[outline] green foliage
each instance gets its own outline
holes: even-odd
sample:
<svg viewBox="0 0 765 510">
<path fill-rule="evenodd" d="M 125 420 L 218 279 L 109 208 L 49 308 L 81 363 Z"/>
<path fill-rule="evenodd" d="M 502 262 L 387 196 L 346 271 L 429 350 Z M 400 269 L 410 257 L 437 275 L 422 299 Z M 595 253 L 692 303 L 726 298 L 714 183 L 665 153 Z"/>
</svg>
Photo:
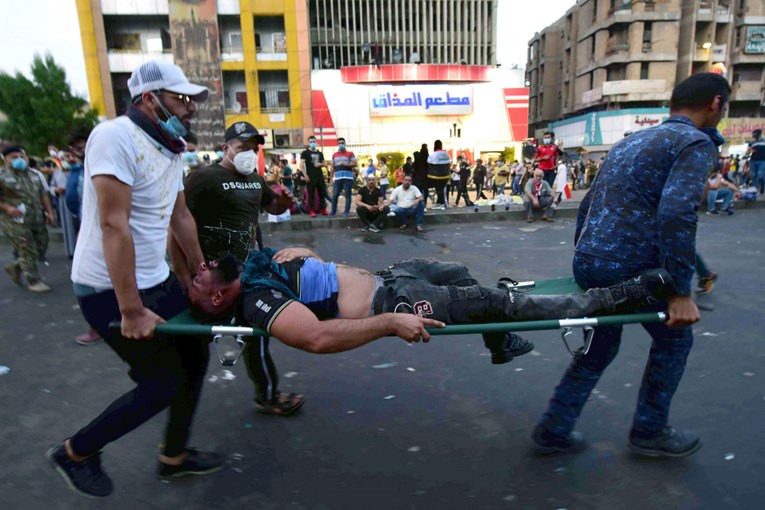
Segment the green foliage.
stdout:
<svg viewBox="0 0 765 510">
<path fill-rule="evenodd" d="M 513 147 L 505 147 L 504 151 L 502 152 L 502 156 L 504 161 L 511 164 L 515 159 L 517 159 L 515 155 L 515 148 Z"/>
<path fill-rule="evenodd" d="M 72 94 L 64 69 L 57 65 L 50 54 L 46 54 L 44 58 L 36 53 L 31 66 L 32 81 L 17 71 L 15 77 L 0 71 L 0 109 L 8 119 L 0 125 L 0 138 L 10 142 L 23 144 L 30 154 L 47 155 L 47 144 L 53 144 L 60 148 L 66 147 L 69 134 L 74 127 L 83 125 L 91 127 L 96 124 L 98 112 L 90 108 L 86 100 Z"/>
<path fill-rule="evenodd" d="M 394 171 L 403 165 L 405 161 L 405 157 L 403 153 L 397 151 L 395 152 L 381 152 L 376 155 L 376 158 L 385 157 L 387 163 L 388 168 L 392 171 Z"/>
</svg>

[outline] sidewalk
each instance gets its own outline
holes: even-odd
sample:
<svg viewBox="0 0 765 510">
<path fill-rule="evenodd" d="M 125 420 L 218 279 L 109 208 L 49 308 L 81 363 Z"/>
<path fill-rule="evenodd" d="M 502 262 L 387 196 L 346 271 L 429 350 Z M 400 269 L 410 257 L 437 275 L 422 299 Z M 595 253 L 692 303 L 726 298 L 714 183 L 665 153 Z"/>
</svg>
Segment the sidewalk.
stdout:
<svg viewBox="0 0 765 510">
<path fill-rule="evenodd" d="M 423 227 L 427 230 L 428 225 L 458 223 L 472 223 L 498 221 L 517 221 L 521 222 L 525 220 L 525 212 L 522 204 L 512 204 L 507 212 L 503 206 L 497 206 L 493 212 L 489 206 L 480 206 L 477 213 L 473 207 L 451 207 L 445 210 L 433 210 L 429 201 Z M 296 231 L 318 229 L 356 229 L 362 226 L 352 206 L 348 219 L 342 216 L 344 209 L 344 197 L 340 197 L 337 216 L 331 217 L 318 216 L 313 218 L 306 214 L 293 215 L 291 220 L 278 223 L 267 222 L 267 214 L 262 214 L 259 219 L 259 224 L 264 234 L 287 231 Z M 587 190 L 574 190 L 571 199 L 562 201 L 554 214 L 554 218 L 575 218 L 581 202 Z M 734 205 L 736 209 L 755 208 L 765 208 L 765 200 L 760 199 L 754 202 L 736 201 Z M 49 228 L 51 242 L 63 242 L 63 234 L 60 227 Z M 535 211 L 535 217 L 537 221 L 541 221 L 541 211 Z M 702 206 L 699 213 L 703 214 L 706 207 Z M 388 229 L 394 223 L 389 220 Z M 475 193 L 470 191 L 471 199 Z M 450 204 L 455 200 L 451 197 Z"/>
</svg>

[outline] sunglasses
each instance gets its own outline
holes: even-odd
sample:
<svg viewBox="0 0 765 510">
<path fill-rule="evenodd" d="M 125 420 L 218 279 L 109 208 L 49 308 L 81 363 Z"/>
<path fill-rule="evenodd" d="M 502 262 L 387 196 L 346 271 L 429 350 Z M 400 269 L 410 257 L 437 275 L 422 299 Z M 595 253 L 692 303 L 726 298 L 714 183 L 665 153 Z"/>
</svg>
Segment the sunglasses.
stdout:
<svg viewBox="0 0 765 510">
<path fill-rule="evenodd" d="M 186 105 L 192 102 L 192 98 L 190 96 L 167 91 L 165 90 L 160 90 L 160 93 L 177 100 L 182 102 Z"/>
</svg>

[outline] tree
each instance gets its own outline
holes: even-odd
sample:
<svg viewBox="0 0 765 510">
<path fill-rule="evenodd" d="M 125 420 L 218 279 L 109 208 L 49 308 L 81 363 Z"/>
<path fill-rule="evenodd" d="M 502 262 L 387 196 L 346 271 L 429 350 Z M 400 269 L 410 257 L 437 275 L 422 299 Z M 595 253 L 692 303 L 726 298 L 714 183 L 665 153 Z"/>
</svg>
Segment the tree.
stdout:
<svg viewBox="0 0 765 510">
<path fill-rule="evenodd" d="M 86 100 L 73 94 L 67 81 L 64 69 L 56 64 L 52 56 L 47 53 L 43 59 L 39 54 L 35 54 L 31 68 L 32 81 L 19 72 L 12 76 L 4 72 L 0 72 L 0 109 L 8 119 L 0 124 L 0 138 L 8 141 L 23 144 L 30 154 L 46 154 L 48 143 L 65 148 L 70 131 L 75 127 L 84 126 L 93 127 L 97 121 L 98 112 L 90 108 Z"/>
</svg>

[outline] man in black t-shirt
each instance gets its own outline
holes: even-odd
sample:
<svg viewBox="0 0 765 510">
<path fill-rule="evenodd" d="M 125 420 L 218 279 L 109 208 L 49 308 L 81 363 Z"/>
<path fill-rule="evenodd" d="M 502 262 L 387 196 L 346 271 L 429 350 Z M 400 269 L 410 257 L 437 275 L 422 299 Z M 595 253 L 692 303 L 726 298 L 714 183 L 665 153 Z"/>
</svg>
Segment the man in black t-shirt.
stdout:
<svg viewBox="0 0 765 510">
<path fill-rule="evenodd" d="M 383 206 L 383 198 L 380 189 L 375 186 L 375 175 L 368 175 L 365 179 L 367 185 L 359 189 L 356 200 L 356 211 L 363 224 L 362 230 L 376 233 L 381 231 L 382 225 L 387 215 L 390 211 L 389 206 Z"/>
<path fill-rule="evenodd" d="M 242 267 L 254 243 L 258 220 L 258 215 L 261 208 L 273 214 L 282 214 L 286 208 L 277 201 L 277 195 L 256 171 L 258 148 L 264 141 L 257 129 L 247 122 L 237 122 L 225 131 L 225 142 L 222 147 L 223 155 L 220 161 L 189 175 L 184 183 L 184 193 L 188 207 L 196 222 L 200 246 L 206 260 L 223 258 L 229 253 L 234 256 L 238 265 Z M 296 411 L 303 403 L 302 395 L 280 394 L 277 388 L 278 382 L 277 372 L 268 348 L 269 337 L 250 338 L 242 354 L 250 379 L 254 382 L 256 393 L 256 408 L 259 412 L 278 415 L 287 415 Z M 177 275 L 188 288 L 191 284 L 191 276 L 172 244 L 170 249 Z"/>
<path fill-rule="evenodd" d="M 301 167 L 305 173 L 306 187 L 308 196 L 307 199 L 307 206 L 311 217 L 315 217 L 317 211 L 326 217 L 329 213 L 326 209 L 325 197 L 327 193 L 326 187 L 326 183 L 322 169 L 330 163 L 324 161 L 323 153 L 317 149 L 316 137 L 312 136 L 308 139 L 309 143 L 309 147 L 301 153 Z M 318 198 L 314 195 L 318 190 Z"/>
</svg>

